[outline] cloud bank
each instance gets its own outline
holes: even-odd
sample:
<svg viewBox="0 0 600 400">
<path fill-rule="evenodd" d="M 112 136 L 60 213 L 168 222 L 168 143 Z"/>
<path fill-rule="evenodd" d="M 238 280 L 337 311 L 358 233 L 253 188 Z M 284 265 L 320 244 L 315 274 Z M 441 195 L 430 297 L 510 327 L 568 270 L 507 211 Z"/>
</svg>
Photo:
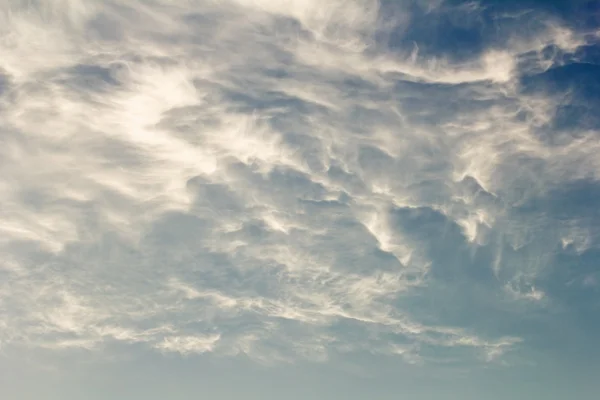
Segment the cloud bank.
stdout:
<svg viewBox="0 0 600 400">
<path fill-rule="evenodd" d="M 573 306 L 564 290 L 594 290 L 597 278 L 592 267 L 557 271 L 560 257 L 581 261 L 598 248 L 598 214 L 585 198 L 600 178 L 598 119 L 593 110 L 598 60 L 588 55 L 600 36 L 592 27 L 572 26 L 550 13 L 504 10 L 484 3 L 286 0 L 14 1 L 0 5 L 0 232 L 0 348 L 3 352 L 92 350 L 110 352 L 113 345 L 140 346 L 157 352 L 245 357 L 268 364 L 307 359 L 319 362 L 357 351 L 398 358 L 412 364 L 460 362 L 491 363 L 523 362 L 537 336 L 514 325 L 528 313 L 545 316 Z M 445 42 L 448 33 L 463 32 L 463 39 Z"/>
</svg>

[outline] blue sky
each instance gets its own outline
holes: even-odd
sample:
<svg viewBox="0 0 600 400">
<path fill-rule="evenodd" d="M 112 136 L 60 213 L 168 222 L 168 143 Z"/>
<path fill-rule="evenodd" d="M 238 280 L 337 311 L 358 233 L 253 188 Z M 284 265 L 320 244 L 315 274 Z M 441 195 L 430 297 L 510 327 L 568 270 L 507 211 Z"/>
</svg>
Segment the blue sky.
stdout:
<svg viewBox="0 0 600 400">
<path fill-rule="evenodd" d="M 420 399 L 591 398 L 598 390 L 600 316 L 600 138 L 600 4 L 596 1 L 292 0 L 8 1 L 0 6 L 0 397 L 8 399 L 185 399 L 201 397 L 224 399 Z"/>
</svg>

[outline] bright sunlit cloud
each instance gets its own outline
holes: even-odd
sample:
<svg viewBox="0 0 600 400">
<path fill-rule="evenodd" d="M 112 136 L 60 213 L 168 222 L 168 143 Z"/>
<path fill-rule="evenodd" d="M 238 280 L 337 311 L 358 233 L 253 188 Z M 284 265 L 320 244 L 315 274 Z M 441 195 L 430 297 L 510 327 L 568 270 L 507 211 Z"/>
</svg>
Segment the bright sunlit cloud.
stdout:
<svg viewBox="0 0 600 400">
<path fill-rule="evenodd" d="M 146 352 L 161 356 L 241 358 L 269 366 L 301 362 L 330 363 L 363 354 L 421 368 L 431 365 L 513 368 L 540 362 L 539 330 L 554 326 L 561 313 L 579 312 L 574 293 L 588 292 L 597 305 L 597 268 L 588 263 L 599 245 L 597 201 L 600 168 L 596 84 L 599 61 L 586 53 L 598 43 L 597 28 L 575 25 L 546 10 L 501 7 L 487 2 L 339 0 L 117 1 L 108 0 L 8 1 L 0 6 L 0 349 L 8 355 L 89 351 L 109 360 L 115 354 Z M 574 323 L 569 339 L 599 327 Z M 523 326 L 529 315 L 534 316 L 538 327 Z M 559 337 L 548 332 L 548 344 Z M 551 357 L 561 358 L 560 347 Z"/>
</svg>

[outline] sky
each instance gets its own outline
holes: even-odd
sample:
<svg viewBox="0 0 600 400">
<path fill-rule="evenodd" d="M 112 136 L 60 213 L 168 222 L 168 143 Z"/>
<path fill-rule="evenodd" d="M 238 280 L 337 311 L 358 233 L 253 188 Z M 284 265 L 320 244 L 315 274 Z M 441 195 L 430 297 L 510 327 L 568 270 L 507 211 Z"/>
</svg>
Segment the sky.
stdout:
<svg viewBox="0 0 600 400">
<path fill-rule="evenodd" d="M 10 400 L 159 399 L 434 399 L 465 400 L 594 398 L 600 389 L 600 264 L 600 1 L 479 0 L 1 0 L 0 5 L 0 398 Z"/>
</svg>

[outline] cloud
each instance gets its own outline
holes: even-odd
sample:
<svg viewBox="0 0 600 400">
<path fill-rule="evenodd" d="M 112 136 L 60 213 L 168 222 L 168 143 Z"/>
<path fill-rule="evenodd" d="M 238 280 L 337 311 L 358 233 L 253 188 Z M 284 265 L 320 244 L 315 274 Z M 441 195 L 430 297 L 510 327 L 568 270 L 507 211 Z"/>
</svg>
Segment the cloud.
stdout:
<svg viewBox="0 0 600 400">
<path fill-rule="evenodd" d="M 208 336 L 210 337 L 186 336 L 177 336 L 167 337 L 159 344 L 156 347 L 165 351 L 176 352 L 186 355 L 192 353 L 203 353 L 211 351 L 214 348 L 215 344 L 219 339 L 219 335 Z"/>
<path fill-rule="evenodd" d="M 491 297 L 509 292 L 517 305 L 523 298 L 542 304 L 553 293 L 535 283 L 550 272 L 552 252 L 572 245 L 582 252 L 597 245 L 596 228 L 573 216 L 564 224 L 549 196 L 568 183 L 599 178 L 597 127 L 576 125 L 561 135 L 553 128 L 565 91 L 553 89 L 543 75 L 575 63 L 575 53 L 588 44 L 589 36 L 549 19 L 529 31 L 518 30 L 493 45 L 482 39 L 481 49 L 456 59 L 423 42 L 395 48 L 377 41 L 381 33 L 410 36 L 419 11 L 436 18 L 449 10 L 434 2 L 417 10 L 400 7 L 386 22 L 383 5 L 371 0 L 345 2 L 241 0 L 232 1 L 130 2 L 74 1 L 6 2 L 2 7 L 0 114 L 4 122 L 0 148 L 0 223 L 2 254 L 0 297 L 1 345 L 8 346 L 97 349 L 114 343 L 141 344 L 157 351 L 193 354 L 247 355 L 261 362 L 292 362 L 300 357 L 323 362 L 336 352 L 396 353 L 409 363 L 443 361 L 443 350 L 462 349 L 459 357 L 494 363 L 526 340 L 498 323 L 465 323 L 465 313 L 499 310 Z M 486 9 L 475 4 L 457 12 L 475 18 Z M 425 307 L 422 298 L 442 298 L 445 307 Z M 564 136 L 552 141 L 540 132 Z"/>
</svg>

